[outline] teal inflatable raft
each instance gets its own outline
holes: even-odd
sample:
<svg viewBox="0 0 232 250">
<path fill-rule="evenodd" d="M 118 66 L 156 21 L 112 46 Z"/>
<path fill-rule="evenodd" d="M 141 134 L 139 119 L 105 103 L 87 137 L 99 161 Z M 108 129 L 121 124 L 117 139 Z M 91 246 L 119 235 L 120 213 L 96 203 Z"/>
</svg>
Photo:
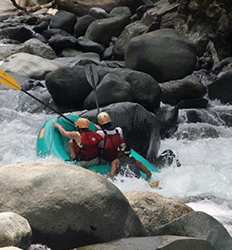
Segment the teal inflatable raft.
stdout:
<svg viewBox="0 0 232 250">
<path fill-rule="evenodd" d="M 70 114 L 66 116 L 69 120 L 73 121 L 73 123 L 67 120 L 62 117 L 58 118 L 51 118 L 46 121 L 40 130 L 37 137 L 36 148 L 37 155 L 44 158 L 50 156 L 54 156 L 59 159 L 66 161 L 72 161 L 69 155 L 68 148 L 68 139 L 63 137 L 58 131 L 58 130 L 54 128 L 54 123 L 56 122 L 63 126 L 68 131 L 74 130 L 74 121 L 78 120 L 80 117 L 75 114 Z M 153 173 L 159 171 L 156 167 L 135 151 L 131 150 L 130 156 L 141 162 L 144 165 Z M 94 165 L 89 167 L 89 169 L 97 173 L 104 175 L 108 174 L 110 170 L 110 165 Z M 90 123 L 90 130 L 95 131 L 96 129 L 94 123 Z M 142 177 L 146 177 L 141 173 Z"/>
</svg>

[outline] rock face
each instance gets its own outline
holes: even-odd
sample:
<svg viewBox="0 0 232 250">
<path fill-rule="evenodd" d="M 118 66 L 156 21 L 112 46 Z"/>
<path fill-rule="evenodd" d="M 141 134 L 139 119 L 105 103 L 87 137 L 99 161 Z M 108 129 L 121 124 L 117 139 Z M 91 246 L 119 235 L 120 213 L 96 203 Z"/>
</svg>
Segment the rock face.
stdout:
<svg viewBox="0 0 232 250">
<path fill-rule="evenodd" d="M 78 15 L 80 15 L 87 14 L 90 8 L 91 9 L 93 7 L 98 7 L 103 9 L 107 11 L 111 11 L 114 7 L 121 6 L 127 6 L 136 5 L 136 1 L 137 3 L 139 1 L 127 0 L 83 0 L 58 0 L 56 1 L 59 7 L 59 8 L 64 9 L 77 14 Z"/>
<path fill-rule="evenodd" d="M 198 237 L 196 238 L 207 240 L 211 245 L 214 249 L 221 250 L 228 250 L 232 249 L 232 238 L 222 224 L 212 217 L 202 212 L 193 212 L 181 217 L 174 221 L 159 228 L 154 234 L 157 235 L 163 235 L 172 234 L 193 237 Z"/>
<path fill-rule="evenodd" d="M 205 250 L 214 250 L 212 246 L 206 241 L 194 238 L 186 237 L 173 236 L 168 236 L 146 237 L 135 238 L 123 239 L 108 243 L 91 245 L 79 248 L 79 250 L 117 250 L 121 249 L 126 250 L 145 250 L 143 249 L 150 250 Z"/>
<path fill-rule="evenodd" d="M 42 242 L 54 249 L 68 249 L 82 245 L 108 241 L 119 238 L 133 236 L 140 236 L 144 235 L 144 230 L 140 221 L 121 192 L 105 178 L 82 168 L 61 163 L 46 163 L 46 165 L 23 165 L 5 166 L 0 168 L 0 188 L 2 191 L 0 198 L 0 211 L 11 210 L 25 217 L 29 222 L 33 231 L 33 238 L 36 243 Z M 86 185 L 87 179 L 89 183 Z"/>
<path fill-rule="evenodd" d="M 136 37 L 130 40 L 126 53 L 126 66 L 135 70 L 145 72 L 153 76 L 157 81 L 162 82 L 182 78 L 192 73 L 194 69 L 196 62 L 196 53 L 194 45 L 184 38 L 177 34 L 178 33 L 171 29 L 161 29 L 156 31 L 150 32 Z"/>
<path fill-rule="evenodd" d="M 26 249 L 30 245 L 32 233 L 31 228 L 27 220 L 23 217 L 15 213 L 9 212 L 2 212 L 4 213 L 0 213 L 0 247 L 13 246 L 21 247 L 22 248 Z"/>
<path fill-rule="evenodd" d="M 148 234 L 148 235 L 152 235 L 154 230 L 162 225 L 172 222 L 173 220 L 193 211 L 192 209 L 184 204 L 173 199 L 163 197 L 160 195 L 152 192 L 131 192 L 125 194 L 130 204 L 135 211 L 138 216 L 143 224 Z"/>
</svg>

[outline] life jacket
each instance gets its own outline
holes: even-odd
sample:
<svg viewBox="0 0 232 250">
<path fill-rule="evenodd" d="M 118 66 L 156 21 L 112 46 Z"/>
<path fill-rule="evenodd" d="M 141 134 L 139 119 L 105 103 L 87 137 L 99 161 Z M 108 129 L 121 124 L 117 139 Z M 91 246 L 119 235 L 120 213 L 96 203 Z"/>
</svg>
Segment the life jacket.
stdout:
<svg viewBox="0 0 232 250">
<path fill-rule="evenodd" d="M 77 159 L 75 160 L 84 161 L 88 161 L 93 159 L 99 156 L 99 150 L 98 145 L 100 141 L 102 141 L 103 137 L 98 134 L 94 132 L 89 131 L 87 132 L 81 133 L 81 143 L 82 147 L 80 147 L 75 143 L 76 144 L 75 148 L 77 155 Z"/>
<path fill-rule="evenodd" d="M 104 137 L 104 143 L 101 154 L 101 157 L 105 160 L 110 162 L 117 158 L 118 158 L 118 148 L 124 141 L 121 137 L 119 132 L 116 128 L 115 131 L 117 133 L 111 134 L 107 133 L 107 131 L 105 130 L 103 130 L 105 136 Z"/>
</svg>

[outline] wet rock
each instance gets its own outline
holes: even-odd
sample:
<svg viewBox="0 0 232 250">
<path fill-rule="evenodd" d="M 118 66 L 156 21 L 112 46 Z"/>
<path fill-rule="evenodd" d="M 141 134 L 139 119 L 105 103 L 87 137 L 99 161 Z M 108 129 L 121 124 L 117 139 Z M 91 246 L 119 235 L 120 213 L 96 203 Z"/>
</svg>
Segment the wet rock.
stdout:
<svg viewBox="0 0 232 250">
<path fill-rule="evenodd" d="M 179 125 L 178 130 L 175 134 L 175 137 L 179 140 L 184 140 L 182 139 L 189 140 L 194 140 L 206 138 L 218 138 L 220 135 L 218 128 L 209 124 L 203 123 L 199 124 L 198 122 L 197 124 L 193 123 L 194 124 L 187 124 L 189 125 L 184 124 Z"/>
<path fill-rule="evenodd" d="M 68 249 L 83 245 L 103 242 L 113 240 L 118 238 L 134 236 L 144 236 L 144 230 L 138 218 L 121 192 L 110 182 L 105 178 L 94 173 L 77 166 L 68 166 L 63 163 L 47 163 L 43 165 L 39 164 L 25 164 L 6 166 L 0 167 L 0 186 L 1 190 L 7 188 L 7 192 L 2 193 L 0 203 L 0 211 L 10 209 L 28 219 L 33 231 L 33 238 L 35 242 L 44 244 L 54 249 Z M 23 195 L 18 195 L 18 192 L 23 193 Z M 89 182 L 87 186 L 86 183 L 87 178 Z"/>
<path fill-rule="evenodd" d="M 32 239 L 32 233 L 31 228 L 27 220 L 23 217 L 15 213 L 11 212 L 3 212 L 1 213 L 0 214 L 0 247 L 14 246 L 25 249 L 29 246 Z"/>
<path fill-rule="evenodd" d="M 208 104 L 208 100 L 204 98 L 196 98 L 192 99 L 188 99 L 182 100 L 178 103 L 177 107 L 180 109 L 185 109 L 202 108 L 207 108 Z"/>
<path fill-rule="evenodd" d="M 170 235 L 168 236 L 144 237 L 136 238 L 123 239 L 112 242 L 101 244 L 90 245 L 83 247 L 79 248 L 79 250 L 115 250 L 119 249 L 128 250 L 145 250 L 143 249 L 150 250 L 184 250 L 188 249 L 209 250 L 213 250 L 213 247 L 206 241 L 190 237 L 183 237 Z"/>
<path fill-rule="evenodd" d="M 46 59 L 35 55 L 33 55 L 26 53 L 18 53 L 9 57 L 5 60 L 1 66 L 3 70 L 9 71 L 17 73 L 22 74 L 29 77 L 29 78 L 40 79 L 44 79 L 45 75 L 49 72 L 53 71 L 57 69 L 62 66 L 55 63 L 51 60 Z"/>
<path fill-rule="evenodd" d="M 65 30 L 71 34 L 72 34 L 74 30 L 74 26 L 76 22 L 76 16 L 72 13 L 65 11 L 58 11 L 55 15 L 51 17 L 50 26 L 50 28 L 59 29 Z"/>
<path fill-rule="evenodd" d="M 231 70 L 220 75 L 216 81 L 206 87 L 208 87 L 208 95 L 210 99 L 217 99 L 221 101 L 223 103 L 228 103 L 232 104 L 232 87 L 231 83 L 232 77 L 232 70 Z"/>
<path fill-rule="evenodd" d="M 163 225 L 169 223 L 179 217 L 193 211 L 192 209 L 183 203 L 174 199 L 164 197 L 160 195 L 153 192 L 130 192 L 125 194 L 130 204 L 135 211 L 138 216 L 143 224 L 148 234 L 148 235 L 152 235 L 154 229 Z"/>
<path fill-rule="evenodd" d="M 192 212 L 188 214 L 179 218 L 174 221 L 159 228 L 153 235 L 163 235 L 172 234 L 191 237 L 194 237 L 208 241 L 211 245 L 213 247 L 218 250 L 230 250 L 232 247 L 232 241 L 231 237 L 227 231 L 224 226 L 211 216 L 205 213 L 201 212 Z"/>
<path fill-rule="evenodd" d="M 196 54 L 195 47 L 187 40 L 179 35 L 178 33 L 171 29 L 162 29 L 156 31 L 150 32 L 136 37 L 130 40 L 128 48 L 126 52 L 126 64 L 129 68 L 140 71 L 145 72 L 153 76 L 157 81 L 162 82 L 182 78 L 192 73 L 194 69 L 196 62 Z"/>
<path fill-rule="evenodd" d="M 171 105 L 175 105 L 179 103 L 180 101 L 185 100 L 189 100 L 203 97 L 206 93 L 206 87 L 202 84 L 196 79 L 191 79 L 187 77 L 188 78 L 180 79 L 182 80 L 171 81 L 160 84 L 161 92 L 161 102 L 166 103 Z"/>
</svg>

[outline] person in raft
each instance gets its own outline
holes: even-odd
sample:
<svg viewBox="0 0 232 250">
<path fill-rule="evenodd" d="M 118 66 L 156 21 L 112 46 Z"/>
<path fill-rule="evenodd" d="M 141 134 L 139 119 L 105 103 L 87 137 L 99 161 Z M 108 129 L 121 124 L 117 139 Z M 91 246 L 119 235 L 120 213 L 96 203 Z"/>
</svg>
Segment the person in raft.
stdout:
<svg viewBox="0 0 232 250">
<path fill-rule="evenodd" d="M 84 118 L 80 118 L 75 122 L 75 126 L 78 128 L 79 132 L 77 131 L 66 131 L 62 126 L 57 123 L 55 123 L 54 127 L 58 129 L 62 136 L 66 137 L 70 139 L 69 143 L 70 155 L 72 160 L 78 161 L 80 165 L 87 168 L 91 165 L 98 164 L 99 162 L 99 146 L 98 148 L 99 143 L 103 141 L 103 137 L 99 134 L 95 132 L 90 131 L 89 128 L 90 121 L 88 119 Z"/>
<path fill-rule="evenodd" d="M 104 140 L 99 143 L 99 147 L 101 148 L 101 155 L 100 157 L 111 164 L 111 168 L 110 177 L 114 176 L 119 172 L 121 163 L 120 162 L 120 157 L 127 151 L 124 151 L 128 148 L 124 140 L 122 128 L 118 127 L 114 127 L 112 124 L 110 115 L 106 112 L 100 112 L 97 117 L 98 123 L 102 129 L 97 131 L 97 132 L 103 139 Z M 135 160 L 133 160 L 133 162 L 137 169 L 138 169 L 145 173 L 148 179 L 150 178 L 152 174 L 151 173 L 146 167 L 139 162 Z"/>
</svg>

